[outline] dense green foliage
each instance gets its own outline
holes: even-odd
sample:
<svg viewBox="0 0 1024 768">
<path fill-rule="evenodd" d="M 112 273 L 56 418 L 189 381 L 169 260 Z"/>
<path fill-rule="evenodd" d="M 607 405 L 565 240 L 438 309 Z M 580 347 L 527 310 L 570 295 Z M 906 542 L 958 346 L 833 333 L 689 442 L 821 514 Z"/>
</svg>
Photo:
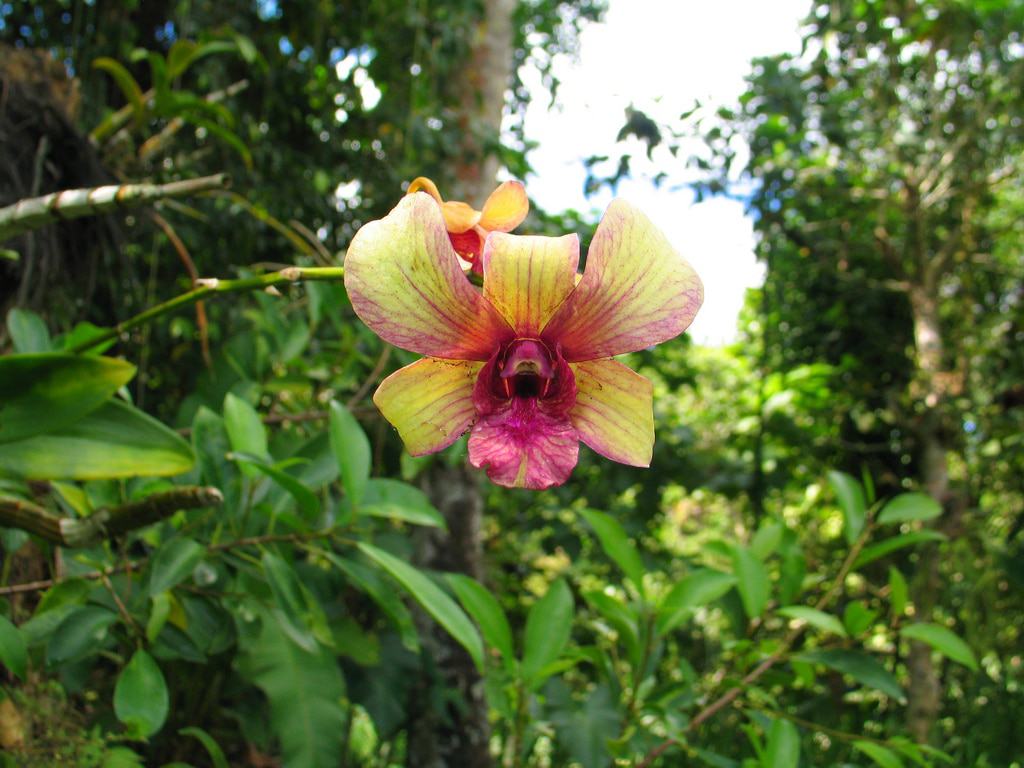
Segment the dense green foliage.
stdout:
<svg viewBox="0 0 1024 768">
<path fill-rule="evenodd" d="M 357 226 L 385 214 L 414 175 L 450 181 L 469 133 L 494 149 L 511 172 L 526 177 L 529 159 L 514 124 L 509 146 L 460 119 L 460 78 L 484 4 L 467 0 L 420 4 L 374 3 L 8 2 L 0 12 L 0 31 L 17 45 L 49 49 L 79 79 L 81 107 L 73 117 L 106 174 L 119 180 L 164 182 L 227 170 L 234 188 L 113 218 L 108 233 L 59 224 L 101 268 L 91 284 L 68 259 L 44 293 L 6 289 L 0 379 L 0 558 L 0 765 L 216 765 L 356 766 L 425 765 L 420 730 L 470 706 L 444 672 L 434 630 L 439 627 L 483 679 L 493 761 L 504 766 L 598 766 L 1019 765 L 1024 708 L 1021 616 L 1024 579 L 1021 210 L 1022 11 L 1017 3 L 847 1 L 813 6 L 804 55 L 757 60 L 740 105 L 659 129 L 631 115 L 652 143 L 700 129 L 700 194 L 748 189 L 768 281 L 748 298 L 738 345 L 705 350 L 681 340 L 629 356 L 628 364 L 654 381 L 657 441 L 651 470 L 616 465 L 586 450 L 567 485 L 539 493 L 484 486 L 483 580 L 424 568 L 419 554 L 429 533 L 447 525 L 429 495 L 431 472 L 465 463 L 465 441 L 429 459 L 412 459 L 368 398 L 383 375 L 416 358 L 384 344 L 357 321 L 335 270 L 219 284 L 201 304 L 163 305 L 202 277 L 247 278 L 290 266 L 336 268 Z M 601 7 L 597 2 L 519 2 L 514 56 L 544 68 Z M 520 232 L 593 231 L 571 213 L 534 211 Z M 921 657 L 938 676 L 934 722 L 908 716 L 920 694 Z M 20 281 L 43 241 L 12 239 L 9 274 Z M 52 154 L 45 179 L 57 188 L 76 158 Z M 156 305 L 154 317 L 104 337 L 102 331 Z M 514 87 L 509 108 L 518 116 L 526 94 Z M 938 351 L 922 342 L 922 327 L 939 336 Z"/>
</svg>

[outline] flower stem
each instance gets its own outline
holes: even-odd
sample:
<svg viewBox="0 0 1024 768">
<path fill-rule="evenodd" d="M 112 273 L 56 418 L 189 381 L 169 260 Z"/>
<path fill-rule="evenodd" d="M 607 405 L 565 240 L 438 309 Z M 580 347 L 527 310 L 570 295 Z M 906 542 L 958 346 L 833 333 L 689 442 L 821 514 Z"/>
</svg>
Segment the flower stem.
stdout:
<svg viewBox="0 0 1024 768">
<path fill-rule="evenodd" d="M 272 288 L 278 285 L 307 281 L 338 281 L 344 277 L 344 267 L 288 267 L 279 271 L 245 278 L 231 279 L 205 278 L 196 281 L 197 288 L 154 306 L 70 348 L 69 352 L 80 353 L 116 338 L 130 330 L 183 307 L 188 306 L 206 298 L 226 294 Z"/>
</svg>

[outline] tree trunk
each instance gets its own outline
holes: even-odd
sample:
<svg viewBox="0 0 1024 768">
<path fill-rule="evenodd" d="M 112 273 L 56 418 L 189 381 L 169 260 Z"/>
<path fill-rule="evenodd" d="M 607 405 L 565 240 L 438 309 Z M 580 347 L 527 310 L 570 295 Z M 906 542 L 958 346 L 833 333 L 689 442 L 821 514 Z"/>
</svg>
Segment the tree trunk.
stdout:
<svg viewBox="0 0 1024 768">
<path fill-rule="evenodd" d="M 489 749 L 490 731 L 483 682 L 465 650 L 434 625 L 421 635 L 434 667 L 418 700 L 428 711 L 421 712 L 410 729 L 407 764 L 412 768 L 488 768 L 493 764 Z M 495 186 L 499 161 L 493 150 L 499 137 L 506 90 L 511 78 L 513 63 L 513 15 L 517 0 L 486 0 L 483 18 L 475 31 L 469 66 L 465 67 L 459 121 L 464 131 L 463 154 L 455 168 L 455 183 L 449 196 L 479 208 Z M 483 503 L 477 472 L 466 466 L 453 468 L 439 462 L 427 471 L 423 487 L 446 520 L 449 532 L 427 531 L 418 543 L 417 563 L 428 569 L 461 572 L 481 581 L 483 576 L 481 534 Z M 429 705 L 439 698 L 431 695 L 431 677 L 448 691 L 457 693 L 458 698 L 444 697 L 442 707 Z"/>
<path fill-rule="evenodd" d="M 944 393 L 942 388 L 943 344 L 937 298 L 937 287 L 928 279 L 910 289 L 910 301 L 914 322 L 917 377 L 917 399 L 922 408 L 916 432 L 920 454 L 922 483 L 925 491 L 947 509 L 950 502 L 947 448 L 943 436 L 941 409 Z M 922 642 L 912 640 L 907 661 L 909 676 L 907 726 L 914 739 L 921 744 L 927 742 L 941 708 L 941 684 L 932 657 L 931 648 Z M 915 614 L 921 621 L 930 621 L 941 589 L 938 546 L 932 542 L 921 550 L 912 587 Z"/>
</svg>

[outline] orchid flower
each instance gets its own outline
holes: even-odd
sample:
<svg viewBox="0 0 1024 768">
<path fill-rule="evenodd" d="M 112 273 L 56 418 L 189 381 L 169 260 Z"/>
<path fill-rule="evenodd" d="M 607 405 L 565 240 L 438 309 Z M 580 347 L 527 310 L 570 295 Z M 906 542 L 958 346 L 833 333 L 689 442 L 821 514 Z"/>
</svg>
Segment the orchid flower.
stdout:
<svg viewBox="0 0 1024 768">
<path fill-rule="evenodd" d="M 345 284 L 357 316 L 386 342 L 426 357 L 393 373 L 382 382 L 372 399 L 415 457 L 443 450 L 469 429 L 469 460 L 498 484 L 539 490 L 564 483 L 577 463 L 580 440 L 604 457 L 629 465 L 649 467 L 654 447 L 652 383 L 611 357 L 667 341 L 687 329 L 703 300 L 701 279 L 646 216 L 622 200 L 615 200 L 609 207 L 595 233 L 581 279 L 577 274 L 580 244 L 575 234 L 559 237 L 518 236 L 492 231 L 482 248 L 483 288 L 478 290 L 462 272 L 439 208 L 426 194 L 406 195 L 385 218 L 365 224 L 352 239 L 345 261 Z"/>
<path fill-rule="evenodd" d="M 460 257 L 469 263 L 474 272 L 482 274 L 481 256 L 483 244 L 490 231 L 510 232 L 522 223 L 529 210 L 529 202 L 523 185 L 517 181 L 505 181 L 487 199 L 481 211 L 476 210 L 466 203 L 457 201 L 444 201 L 433 181 L 424 177 L 418 177 L 409 184 L 407 195 L 422 191 L 432 196 L 440 207 L 453 248 Z"/>
</svg>

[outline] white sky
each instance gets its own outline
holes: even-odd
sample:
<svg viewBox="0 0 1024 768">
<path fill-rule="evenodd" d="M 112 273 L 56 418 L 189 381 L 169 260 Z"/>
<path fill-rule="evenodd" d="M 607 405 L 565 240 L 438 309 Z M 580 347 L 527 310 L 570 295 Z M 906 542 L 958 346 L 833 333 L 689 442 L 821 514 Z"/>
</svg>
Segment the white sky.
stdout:
<svg viewBox="0 0 1024 768">
<path fill-rule="evenodd" d="M 800 52 L 799 23 L 809 9 L 810 0 L 611 0 L 604 23 L 589 26 L 581 35 L 579 61 L 555 60 L 561 84 L 556 105 L 550 112 L 536 72 L 522 72 L 527 83 L 537 95 L 525 118 L 527 137 L 540 143 L 529 155 L 536 174 L 525 181 L 530 195 L 545 210 L 603 211 L 612 196 L 606 189 L 588 200 L 583 196 L 584 170 L 581 158 L 602 153 L 617 159 L 620 148 L 612 144 L 625 119 L 625 108 L 631 105 L 670 125 L 697 100 L 715 105 L 735 105 L 753 57 L 789 51 Z M 719 345 L 736 339 L 736 320 L 747 288 L 761 284 L 764 269 L 754 259 L 752 222 L 744 216 L 742 203 L 719 198 L 694 206 L 690 191 L 670 189 L 682 181 L 683 151 L 679 160 L 656 169 L 674 174 L 658 189 L 643 179 L 621 183 L 617 192 L 647 213 L 695 268 L 705 283 L 705 302 L 689 332 L 699 344 Z M 638 162 L 643 152 L 638 142 L 633 148 L 635 170 L 655 168 Z"/>
</svg>

